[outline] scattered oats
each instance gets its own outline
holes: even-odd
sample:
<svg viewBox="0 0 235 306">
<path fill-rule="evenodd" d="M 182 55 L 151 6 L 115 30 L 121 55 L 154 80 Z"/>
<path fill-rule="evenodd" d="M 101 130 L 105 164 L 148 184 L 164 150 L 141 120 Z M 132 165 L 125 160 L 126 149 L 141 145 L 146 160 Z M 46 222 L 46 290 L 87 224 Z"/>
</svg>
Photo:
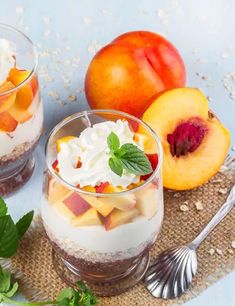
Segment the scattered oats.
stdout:
<svg viewBox="0 0 235 306">
<path fill-rule="evenodd" d="M 203 80 L 210 80 L 210 77 L 205 75 L 202 75 L 201 78 Z"/>
<path fill-rule="evenodd" d="M 48 94 L 48 95 L 56 100 L 59 100 L 59 94 L 58 93 L 53 91 L 49 91 Z"/>
<path fill-rule="evenodd" d="M 85 17 L 84 16 L 83 21 L 85 24 L 90 24 L 91 23 L 91 19 L 89 17 Z"/>
<path fill-rule="evenodd" d="M 227 249 L 227 251 L 229 254 L 233 254 L 234 253 L 233 249 L 229 249 L 231 248 Z"/>
<path fill-rule="evenodd" d="M 90 46 L 88 46 L 88 52 L 93 54 L 97 52 L 101 47 L 100 43 L 99 45 L 98 43 L 95 39 L 94 42 L 93 40 Z"/>
<path fill-rule="evenodd" d="M 209 251 L 208 249 L 208 253 L 211 255 L 212 255 L 216 252 L 215 251 L 212 247 Z"/>
<path fill-rule="evenodd" d="M 22 14 L 24 12 L 24 8 L 22 7 L 16 7 L 16 13 L 18 14 Z"/>
<path fill-rule="evenodd" d="M 197 201 L 196 203 L 195 201 L 195 206 L 198 211 L 203 210 L 203 205 L 201 201 Z"/>
<path fill-rule="evenodd" d="M 202 64 L 207 63 L 207 60 L 205 59 L 200 58 L 196 60 L 196 62 Z"/>
<path fill-rule="evenodd" d="M 47 37 L 50 36 L 51 32 L 50 30 L 46 30 L 43 35 L 45 36 L 43 37 Z"/>
<path fill-rule="evenodd" d="M 234 250 L 235 248 L 235 241 L 234 239 L 231 243 L 231 246 Z"/>
<path fill-rule="evenodd" d="M 223 255 L 223 253 L 221 249 L 217 248 L 216 249 L 216 253 L 219 255 Z"/>
<path fill-rule="evenodd" d="M 63 107 L 66 105 L 65 101 L 61 100 L 59 100 L 59 104 Z"/>
<path fill-rule="evenodd" d="M 232 151 L 235 151 L 235 145 L 232 146 Z"/>
<path fill-rule="evenodd" d="M 180 210 L 184 212 L 188 211 L 189 209 L 187 205 L 183 204 L 181 205 L 180 206 Z"/>
<path fill-rule="evenodd" d="M 218 193 L 223 194 L 227 194 L 228 193 L 228 189 L 226 188 L 220 188 L 218 191 Z"/>
<path fill-rule="evenodd" d="M 225 59 L 229 57 L 228 51 L 227 53 L 226 51 L 222 53 L 221 56 L 224 60 Z"/>
<path fill-rule="evenodd" d="M 45 16 L 44 18 L 43 16 L 43 21 L 45 24 L 49 24 L 51 21 L 50 17 Z"/>
<path fill-rule="evenodd" d="M 71 96 L 70 94 L 68 98 L 70 102 L 73 102 L 77 100 L 77 96 L 73 94 L 71 94 Z"/>
<path fill-rule="evenodd" d="M 180 193 L 174 193 L 173 196 L 175 198 L 179 198 L 181 196 Z"/>
<path fill-rule="evenodd" d="M 214 100 L 209 96 L 207 96 L 208 101 L 211 102 Z"/>
<path fill-rule="evenodd" d="M 188 201 L 184 201 L 183 204 L 188 205 Z"/>
<path fill-rule="evenodd" d="M 50 52 L 46 50 L 45 50 L 41 52 L 38 52 L 39 56 L 44 57 L 46 57 L 50 55 Z"/>
<path fill-rule="evenodd" d="M 215 179 L 211 182 L 216 184 L 219 183 L 220 183 L 224 180 L 220 179 Z"/>
<path fill-rule="evenodd" d="M 168 15 L 164 10 L 160 9 L 157 11 L 158 18 L 159 17 L 161 23 L 163 24 L 167 24 L 168 22 Z"/>
</svg>

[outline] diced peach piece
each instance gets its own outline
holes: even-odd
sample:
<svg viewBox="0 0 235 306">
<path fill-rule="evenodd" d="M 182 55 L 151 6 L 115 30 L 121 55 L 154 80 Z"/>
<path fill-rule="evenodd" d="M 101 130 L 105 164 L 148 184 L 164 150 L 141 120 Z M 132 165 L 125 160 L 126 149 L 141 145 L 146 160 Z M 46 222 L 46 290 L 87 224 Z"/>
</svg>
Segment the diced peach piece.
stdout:
<svg viewBox="0 0 235 306">
<path fill-rule="evenodd" d="M 107 231 L 112 229 L 118 226 L 123 224 L 130 223 L 133 219 L 139 215 L 139 211 L 135 208 L 125 212 L 117 209 L 116 209 L 105 219 L 104 224 L 105 228 Z"/>
<path fill-rule="evenodd" d="M 50 179 L 49 183 L 48 196 L 48 201 L 53 204 L 64 198 L 64 197 L 70 193 L 70 190 L 69 190 L 61 184 L 58 181 L 54 179 Z"/>
<path fill-rule="evenodd" d="M 123 211 L 127 211 L 133 208 L 136 204 L 136 198 L 134 194 L 133 193 L 129 193 L 131 194 L 117 196 L 109 197 L 105 197 L 99 198 L 105 205 L 113 207 L 119 209 Z M 111 185 L 108 185 L 103 191 L 103 192 L 108 193 L 117 193 L 122 191 L 122 189 L 118 187 L 115 187 Z"/>
<path fill-rule="evenodd" d="M 142 215 L 148 218 L 149 219 L 153 217 L 156 214 L 157 210 L 157 204 L 158 198 L 156 186 L 154 184 L 150 184 L 149 186 L 136 192 L 137 202 L 136 207 Z"/>
<path fill-rule="evenodd" d="M 60 152 L 61 147 L 60 149 L 60 147 L 62 143 L 67 142 L 75 138 L 74 136 L 67 136 L 63 137 L 57 140 L 56 143 L 56 148 L 57 152 Z"/>
<path fill-rule="evenodd" d="M 16 128 L 18 124 L 18 122 L 7 112 L 3 112 L 1 113 L 0 114 L 0 131 L 7 132 L 13 132 Z"/>
<path fill-rule="evenodd" d="M 32 113 L 27 110 L 22 109 L 19 105 L 16 104 L 12 106 L 8 111 L 11 116 L 16 119 L 19 123 L 23 123 L 30 119 L 32 117 Z"/>
<path fill-rule="evenodd" d="M 31 72 L 32 71 L 24 70 L 20 70 L 16 68 L 12 68 L 9 73 L 8 77 L 8 81 L 10 81 L 16 86 L 20 84 L 27 79 Z"/>
<path fill-rule="evenodd" d="M 38 80 L 36 76 L 32 76 L 30 83 L 30 84 L 32 91 L 34 97 L 37 93 L 39 88 Z"/>
<path fill-rule="evenodd" d="M 72 221 L 73 226 L 82 226 L 97 225 L 101 225 L 102 223 L 99 216 L 97 210 L 93 208 L 88 209 L 83 215 L 79 216 L 78 215 L 75 219 L 74 217 Z"/>
<path fill-rule="evenodd" d="M 63 202 L 70 210 L 75 216 L 79 216 L 83 214 L 88 210 L 89 210 L 91 206 L 89 204 L 86 200 L 81 197 L 78 193 L 74 192 L 72 192 L 69 196 L 64 199 Z"/>
<path fill-rule="evenodd" d="M 110 213 L 114 208 L 114 206 L 107 204 L 103 202 L 103 199 L 93 196 L 82 194 L 81 193 L 81 197 L 82 197 L 94 208 L 102 215 L 105 217 L 109 215 Z"/>
<path fill-rule="evenodd" d="M 16 92 L 14 92 L 7 95 L 0 96 L 0 113 L 5 111 L 9 109 L 14 103 L 16 98 Z M 9 90 L 14 88 L 16 86 L 10 82 L 6 82 L 0 86 L 0 93 L 3 92 L 5 92 Z"/>
<path fill-rule="evenodd" d="M 30 84 L 25 84 L 17 91 L 16 102 L 18 108 L 27 109 L 31 104 L 33 100 L 33 92 Z M 16 86 L 20 84 L 28 77 L 31 72 L 26 70 L 19 70 L 16 68 L 12 68 L 9 73 L 8 80 L 9 81 L 10 81 Z"/>
<path fill-rule="evenodd" d="M 54 207 L 63 215 L 69 219 L 72 220 L 75 216 L 71 211 L 63 202 L 59 201 L 57 202 L 56 202 L 54 206 L 52 207 Z"/>
</svg>

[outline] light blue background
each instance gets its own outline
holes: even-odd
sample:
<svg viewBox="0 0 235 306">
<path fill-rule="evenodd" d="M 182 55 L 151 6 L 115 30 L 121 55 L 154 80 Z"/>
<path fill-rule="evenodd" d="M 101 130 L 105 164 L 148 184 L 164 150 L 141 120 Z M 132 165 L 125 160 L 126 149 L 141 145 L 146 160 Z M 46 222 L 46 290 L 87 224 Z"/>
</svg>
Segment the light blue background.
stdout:
<svg viewBox="0 0 235 306">
<path fill-rule="evenodd" d="M 0 22 L 11 24 L 24 31 L 35 43 L 40 54 L 39 61 L 39 67 L 42 95 L 45 106 L 45 127 L 47 132 L 59 121 L 67 115 L 85 109 L 87 106 L 82 88 L 86 69 L 96 49 L 105 44 L 121 33 L 132 30 L 149 30 L 162 33 L 176 45 L 184 59 L 187 69 L 187 85 L 201 88 L 210 99 L 211 107 L 231 131 L 233 144 L 235 144 L 235 100 L 229 97 L 229 93 L 223 85 L 223 79 L 226 74 L 235 70 L 235 0 L 201 0 L 197 1 L 187 0 L 148 1 L 144 0 L 97 0 L 68 0 L 64 1 L 60 0 L 26 0 L 22 1 L 12 0 L 0 0 Z M 40 202 L 42 175 L 44 165 L 43 156 L 43 147 L 44 139 L 42 139 L 41 145 L 36 152 L 37 163 L 36 170 L 30 182 L 19 192 L 7 199 L 11 211 L 16 219 L 32 207 L 38 207 Z M 235 271 L 222 280 L 212 286 L 197 298 L 187 303 L 187 305 L 213 306 L 234 305 Z M 235 95 L 235 80 L 230 80 L 228 85 Z M 68 95 L 77 95 L 77 101 L 69 102 Z M 66 79 L 69 80 L 69 86 L 66 90 L 64 86 Z M 51 97 L 55 92 L 59 95 L 58 99 Z"/>
</svg>

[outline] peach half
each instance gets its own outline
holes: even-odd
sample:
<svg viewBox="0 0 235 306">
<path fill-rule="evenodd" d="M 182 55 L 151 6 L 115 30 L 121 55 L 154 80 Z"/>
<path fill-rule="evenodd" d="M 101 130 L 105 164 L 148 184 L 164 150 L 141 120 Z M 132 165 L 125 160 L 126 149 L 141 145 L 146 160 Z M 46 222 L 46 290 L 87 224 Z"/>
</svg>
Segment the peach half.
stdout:
<svg viewBox="0 0 235 306">
<path fill-rule="evenodd" d="M 143 115 L 143 120 L 152 127 L 159 136 L 162 144 L 164 154 L 163 163 L 163 182 L 165 187 L 176 190 L 185 190 L 197 187 L 207 182 L 214 175 L 218 172 L 226 157 L 230 144 L 230 133 L 215 116 L 210 113 L 207 99 L 200 90 L 192 88 L 180 88 L 167 91 L 155 99 Z M 151 142 L 145 143 L 145 151 L 148 153 L 155 153 Z M 141 126 L 138 132 L 141 133 Z"/>
</svg>

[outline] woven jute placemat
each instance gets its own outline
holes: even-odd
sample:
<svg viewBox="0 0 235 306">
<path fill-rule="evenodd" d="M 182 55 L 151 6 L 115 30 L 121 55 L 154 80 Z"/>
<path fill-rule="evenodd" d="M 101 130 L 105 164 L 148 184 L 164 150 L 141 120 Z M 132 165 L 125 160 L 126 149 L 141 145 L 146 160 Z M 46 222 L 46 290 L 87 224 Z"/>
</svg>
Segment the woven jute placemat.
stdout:
<svg viewBox="0 0 235 306">
<path fill-rule="evenodd" d="M 195 190 L 182 192 L 175 192 L 165 191 L 165 216 L 162 230 L 151 252 L 151 259 L 160 252 L 170 247 L 177 245 L 184 244 L 192 240 L 196 236 L 224 202 L 230 189 L 233 185 L 235 181 L 235 170 L 224 173 L 219 173 L 207 184 Z M 235 208 L 230 213 L 205 241 L 201 245 L 198 250 L 198 273 L 194 280 L 190 290 L 179 298 L 165 301 L 160 299 L 154 299 L 147 291 L 142 282 L 129 291 L 116 297 L 104 298 L 99 298 L 99 305 L 141 306 L 156 305 L 178 305 L 196 296 L 211 284 L 234 269 L 235 269 L 235 249 L 233 249 L 231 244 L 235 239 Z M 51 247 L 47 239 L 41 223 L 40 219 L 36 219 L 34 223 L 22 241 L 18 252 L 16 256 L 10 260 L 1 263 L 7 267 L 19 278 L 21 292 L 29 299 L 53 299 L 58 291 L 66 286 L 59 278 L 53 268 L 51 257 Z"/>
</svg>

